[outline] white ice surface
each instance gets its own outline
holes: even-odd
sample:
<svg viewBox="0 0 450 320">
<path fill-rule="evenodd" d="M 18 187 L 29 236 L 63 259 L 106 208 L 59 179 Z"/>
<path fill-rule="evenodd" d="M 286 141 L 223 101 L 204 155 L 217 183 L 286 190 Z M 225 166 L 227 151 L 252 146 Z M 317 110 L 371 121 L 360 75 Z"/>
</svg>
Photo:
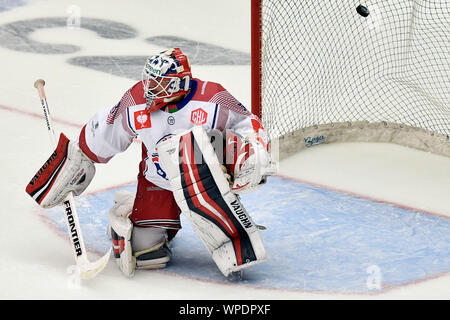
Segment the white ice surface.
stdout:
<svg viewBox="0 0 450 320">
<path fill-rule="evenodd" d="M 73 54 L 49 55 L 18 52 L 0 47 L 0 104 L 12 109 L 0 109 L 0 143 L 2 176 L 0 182 L 0 241 L 2 248 L 0 263 L 0 299 L 387 299 L 450 298 L 450 274 L 441 276 L 374 295 L 360 295 L 245 288 L 191 279 L 161 271 L 138 272 L 133 279 L 124 278 L 112 261 L 99 276 L 78 286 L 69 272 L 73 259 L 69 242 L 40 218 L 36 204 L 25 192 L 26 185 L 51 150 L 47 133 L 42 119 L 30 116 L 27 112 L 40 114 L 40 105 L 33 83 L 38 78 L 45 78 L 48 101 L 53 117 L 81 125 L 100 107 L 115 105 L 123 92 L 135 81 L 67 64 L 65 60 L 72 57 L 86 55 L 147 55 L 163 49 L 143 42 L 146 37 L 161 35 L 176 35 L 250 53 L 249 1 L 171 1 L 177 5 L 170 8 L 170 23 L 165 20 L 167 4 L 159 7 L 160 1 L 135 1 L 132 8 L 127 1 L 77 1 L 83 16 L 110 19 L 128 24 L 139 31 L 137 38 L 125 40 L 106 40 L 87 30 L 49 29 L 36 31 L 32 39 L 55 43 L 75 43 L 83 49 Z M 302 180 L 361 195 L 424 210 L 433 214 L 450 216 L 450 159 L 393 145 L 356 143 L 318 146 L 280 162 L 280 173 Z M 141 147 L 136 142 L 124 153 L 117 156 L 107 165 L 97 166 L 97 174 L 86 192 L 94 191 L 135 180 Z M 220 82 L 246 105 L 250 106 L 250 66 L 193 66 L 193 73 L 200 78 Z M 1 24 L 29 18 L 67 15 L 66 10 L 72 1 L 35 1 L 28 6 L 1 13 Z M 76 137 L 80 128 L 55 122 L 58 131 L 63 131 L 71 138 Z"/>
</svg>

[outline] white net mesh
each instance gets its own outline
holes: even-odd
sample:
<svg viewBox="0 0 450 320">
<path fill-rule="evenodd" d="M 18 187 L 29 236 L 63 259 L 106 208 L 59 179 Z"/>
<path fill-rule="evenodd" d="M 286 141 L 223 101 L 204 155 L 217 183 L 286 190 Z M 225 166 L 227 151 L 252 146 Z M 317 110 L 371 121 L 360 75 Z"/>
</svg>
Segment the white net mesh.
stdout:
<svg viewBox="0 0 450 320">
<path fill-rule="evenodd" d="M 272 137 L 278 137 L 300 129 L 323 124 L 362 121 L 396 123 L 419 128 L 448 137 L 450 133 L 450 0 L 399 0 L 393 1 L 369 0 L 362 3 L 370 12 L 365 18 L 356 11 L 361 1 L 347 0 L 262 0 L 262 118 Z"/>
</svg>

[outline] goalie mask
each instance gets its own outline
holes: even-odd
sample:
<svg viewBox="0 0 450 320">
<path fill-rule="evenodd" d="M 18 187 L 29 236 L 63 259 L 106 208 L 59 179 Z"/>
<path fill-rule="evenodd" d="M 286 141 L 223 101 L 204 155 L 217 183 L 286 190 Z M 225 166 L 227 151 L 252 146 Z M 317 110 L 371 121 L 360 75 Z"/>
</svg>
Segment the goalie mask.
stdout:
<svg viewBox="0 0 450 320">
<path fill-rule="evenodd" d="M 144 88 L 144 94 L 147 101 L 147 107 L 150 112 L 158 110 L 175 98 L 188 93 L 190 89 L 191 71 L 187 56 L 178 48 L 172 48 L 152 56 L 147 59 L 142 75 L 142 81 Z"/>
</svg>

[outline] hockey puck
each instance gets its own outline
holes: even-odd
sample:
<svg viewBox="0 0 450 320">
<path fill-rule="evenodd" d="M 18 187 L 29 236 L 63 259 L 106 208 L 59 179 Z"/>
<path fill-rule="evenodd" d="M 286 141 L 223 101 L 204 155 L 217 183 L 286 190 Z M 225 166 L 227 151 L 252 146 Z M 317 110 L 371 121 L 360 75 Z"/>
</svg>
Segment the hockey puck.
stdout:
<svg viewBox="0 0 450 320">
<path fill-rule="evenodd" d="M 370 14 L 369 10 L 366 6 L 360 5 L 356 8 L 357 13 L 364 17 L 366 17 Z"/>
</svg>

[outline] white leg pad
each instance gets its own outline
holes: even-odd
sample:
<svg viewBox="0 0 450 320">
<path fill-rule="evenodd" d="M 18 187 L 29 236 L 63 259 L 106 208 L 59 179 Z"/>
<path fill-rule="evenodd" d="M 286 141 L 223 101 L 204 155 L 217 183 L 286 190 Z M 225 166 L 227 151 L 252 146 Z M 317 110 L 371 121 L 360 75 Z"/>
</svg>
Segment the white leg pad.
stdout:
<svg viewBox="0 0 450 320">
<path fill-rule="evenodd" d="M 193 228 L 211 254 L 221 272 L 226 276 L 233 272 L 266 260 L 266 253 L 259 230 L 241 203 L 238 196 L 232 192 L 215 153 L 208 136 L 202 127 L 195 127 L 191 130 L 172 137 L 158 146 L 160 161 L 168 175 L 177 204 L 190 222 Z"/>
</svg>

